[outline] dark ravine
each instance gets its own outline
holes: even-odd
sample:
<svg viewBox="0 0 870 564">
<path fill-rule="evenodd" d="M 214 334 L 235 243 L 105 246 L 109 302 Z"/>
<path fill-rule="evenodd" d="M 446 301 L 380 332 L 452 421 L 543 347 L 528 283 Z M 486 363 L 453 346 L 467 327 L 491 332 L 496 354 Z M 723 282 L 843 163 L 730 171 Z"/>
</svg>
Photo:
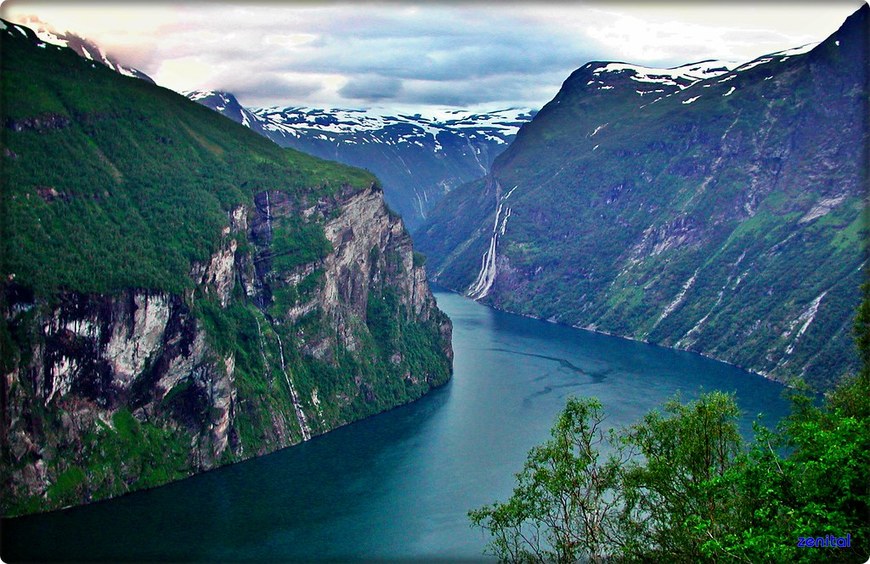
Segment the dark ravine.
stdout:
<svg viewBox="0 0 870 564">
<path fill-rule="evenodd" d="M 426 273 L 401 220 L 385 206 L 381 189 L 370 175 L 283 149 L 171 92 L 94 67 L 64 49 L 48 52 L 28 29 L 4 22 L 3 92 L 12 108 L 3 122 L 46 121 L 21 95 L 23 78 L 63 77 L 49 89 L 61 103 L 50 100 L 66 127 L 36 130 L 6 127 L 3 146 L 12 188 L 3 198 L 4 211 L 15 210 L 22 220 L 4 228 L 4 257 L 0 299 L 3 358 L 0 385 L 0 451 L 2 455 L 2 508 L 4 515 L 15 515 L 107 498 L 280 449 L 417 398 L 448 380 L 452 371 L 451 322 L 438 308 L 427 284 Z M 222 197 L 223 211 L 213 217 L 218 232 L 206 234 L 210 250 L 176 280 L 170 269 L 178 247 L 188 256 L 197 256 L 178 232 L 187 222 L 205 230 L 199 208 L 166 208 L 159 217 L 170 226 L 154 224 L 154 211 L 143 204 L 118 223 L 105 222 L 124 198 L 134 198 L 143 184 L 164 198 L 201 197 L 200 188 Z M 81 192 L 91 184 L 85 167 L 54 172 L 34 165 L 58 143 L 77 151 L 81 140 L 100 157 L 88 165 L 109 170 L 108 181 L 91 196 Z M 42 273 L 27 261 L 31 240 L 39 235 L 39 223 L 76 242 L 69 255 L 43 247 L 45 263 L 65 265 L 69 273 Z M 125 246 L 124 225 L 141 219 L 144 231 L 130 234 L 139 238 L 142 255 L 117 257 L 133 265 L 123 279 L 111 265 L 98 262 Z M 101 92 L 118 92 L 120 102 L 99 124 L 75 105 L 80 98 L 70 95 L 79 84 L 88 84 L 90 105 L 110 104 Z M 149 264 L 147 250 L 162 232 L 165 258 L 138 275 L 135 267 Z M 148 160 L 150 147 L 173 146 L 174 156 Z M 186 155 L 191 172 L 173 167 L 176 154 Z M 101 228 L 114 230 L 116 241 L 94 238 Z M 86 276 L 87 260 L 97 261 L 91 277 Z M 173 179 L 146 185 L 152 178 Z M 118 281 L 140 279 L 138 286 Z"/>
<path fill-rule="evenodd" d="M 868 10 L 865 4 L 837 32 L 814 48 L 774 53 L 742 65 L 706 61 L 671 69 L 650 69 L 622 63 L 591 62 L 573 72 L 557 95 L 521 131 L 485 179 L 459 187 L 441 201 L 415 236 L 415 242 L 430 258 L 431 272 L 438 283 L 498 308 L 582 328 L 705 354 L 780 381 L 801 378 L 820 390 L 858 367 L 850 330 L 867 261 L 866 232 L 868 117 Z"/>
</svg>

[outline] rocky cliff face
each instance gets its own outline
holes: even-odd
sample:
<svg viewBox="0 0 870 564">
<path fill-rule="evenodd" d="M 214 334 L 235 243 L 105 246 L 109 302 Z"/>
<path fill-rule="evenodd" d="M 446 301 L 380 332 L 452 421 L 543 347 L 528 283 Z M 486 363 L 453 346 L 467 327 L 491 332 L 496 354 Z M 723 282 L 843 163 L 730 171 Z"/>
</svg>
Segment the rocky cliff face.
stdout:
<svg viewBox="0 0 870 564">
<path fill-rule="evenodd" d="M 669 69 L 650 69 L 622 63 L 591 62 L 578 69 L 501 156 L 486 179 L 455 190 L 442 201 L 415 237 L 438 282 L 499 308 L 626 337 L 696 351 L 781 380 L 800 377 L 821 389 L 858 366 L 850 332 L 866 262 L 868 6 L 862 7 L 832 36 L 821 44 L 768 55 L 742 65 L 706 62 Z"/>
<path fill-rule="evenodd" d="M 32 344 L 2 378 L 3 499 L 6 512 L 18 512 L 100 498 L 151 485 L 291 445 L 363 416 L 414 398 L 449 378 L 450 322 L 436 307 L 422 266 L 415 264 L 411 242 L 401 221 L 386 209 L 380 189 L 373 187 L 361 191 L 346 189 L 333 196 L 297 203 L 280 191 L 256 193 L 253 206 L 238 206 L 229 213 L 219 247 L 207 261 L 193 264 L 190 275 L 195 284 L 184 295 L 131 289 L 115 295 L 63 292 L 53 300 L 36 299 L 23 286 L 3 285 L 3 312 L 8 330 L 18 342 Z M 301 220 L 307 226 L 321 225 L 328 250 L 314 260 L 299 260 L 290 268 L 283 267 L 275 245 L 285 220 Z M 412 324 L 424 338 L 424 343 L 410 343 L 397 338 L 373 344 L 373 333 Z M 390 310 L 373 320 L 371 299 L 382 299 L 386 291 L 394 298 Z M 414 363 L 407 355 L 431 354 L 435 363 Z M 382 352 L 389 368 L 382 367 L 377 352 Z"/>
<path fill-rule="evenodd" d="M 0 20 L 3 55 L 0 59 L 3 189 L 0 193 L 0 506 L 7 516 L 106 498 L 275 450 L 414 399 L 448 380 L 451 372 L 450 321 L 437 308 L 401 220 L 387 209 L 375 178 L 369 173 L 285 149 L 173 92 L 123 76 L 64 47 L 48 45 L 28 28 Z"/>
</svg>

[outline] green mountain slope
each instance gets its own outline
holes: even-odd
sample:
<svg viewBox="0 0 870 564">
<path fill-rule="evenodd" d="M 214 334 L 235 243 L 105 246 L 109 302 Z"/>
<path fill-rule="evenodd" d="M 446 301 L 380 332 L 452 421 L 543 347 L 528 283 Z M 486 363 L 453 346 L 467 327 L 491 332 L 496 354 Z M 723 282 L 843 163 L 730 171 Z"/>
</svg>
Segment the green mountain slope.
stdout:
<svg viewBox="0 0 870 564">
<path fill-rule="evenodd" d="M 438 282 L 506 310 L 706 354 L 779 379 L 801 376 L 820 388 L 857 366 L 850 330 L 866 255 L 867 52 L 867 6 L 862 7 L 833 36 L 807 53 L 783 51 L 732 69 L 708 63 L 658 71 L 624 64 L 590 63 L 577 70 L 496 162 L 489 178 L 456 190 L 441 203 L 416 238 Z"/>
<path fill-rule="evenodd" d="M 374 183 L 374 177 L 358 169 L 337 166 L 292 150 L 283 150 L 244 129 L 229 126 L 217 116 L 195 104 L 184 103 L 174 92 L 124 77 L 56 46 L 33 47 L 39 40 L 24 37 L 17 27 L 8 27 L 3 36 L 4 132 L 3 140 L 4 208 L 3 271 L 22 283 L 46 290 L 62 287 L 83 291 L 115 290 L 132 286 L 177 291 L 191 284 L 187 276 L 191 260 L 204 260 L 216 247 L 228 208 L 251 199 L 253 194 L 267 189 L 312 190 L 314 196 L 336 192 L 346 182 L 360 189 Z"/>
<path fill-rule="evenodd" d="M 4 514 L 16 514 L 109 497 L 284 447 L 416 398 L 449 378 L 451 369 L 450 322 L 436 306 L 401 220 L 384 207 L 382 191 L 369 173 L 285 149 L 179 95 L 80 58 L 70 50 L 41 43 L 29 29 L 0 21 L 2 123 L 2 257 L 0 291 L 2 366 L 0 385 L 0 497 Z"/>
</svg>

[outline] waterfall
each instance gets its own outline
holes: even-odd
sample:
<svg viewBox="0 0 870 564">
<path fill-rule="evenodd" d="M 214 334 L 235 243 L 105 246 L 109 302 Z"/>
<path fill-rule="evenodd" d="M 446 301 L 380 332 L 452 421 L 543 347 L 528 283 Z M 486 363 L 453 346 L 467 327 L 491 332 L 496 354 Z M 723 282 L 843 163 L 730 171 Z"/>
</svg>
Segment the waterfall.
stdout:
<svg viewBox="0 0 870 564">
<path fill-rule="evenodd" d="M 490 240 L 489 246 L 482 258 L 481 270 L 467 295 L 473 299 L 481 299 L 487 295 L 495 279 L 496 269 L 495 261 L 496 259 L 496 247 L 499 234 L 499 220 L 502 210 L 502 204 L 498 204 L 493 231 Z"/>
<path fill-rule="evenodd" d="M 303 440 L 306 441 L 311 438 L 311 431 L 305 414 L 302 408 L 299 396 L 286 366 L 283 343 L 279 334 L 275 327 L 275 322 L 266 314 L 267 319 L 275 331 L 275 335 L 279 347 L 281 370 L 290 393 L 291 399 L 297 420 L 299 424 Z M 271 203 L 268 189 L 265 193 L 265 218 L 268 231 L 270 236 L 272 234 L 271 215 Z M 262 342 L 262 335 L 259 320 L 255 318 L 257 322 L 258 330 Z M 264 351 L 263 358 L 265 368 L 268 369 Z"/>
<path fill-rule="evenodd" d="M 260 344 L 260 350 L 264 366 L 264 370 L 269 371 L 269 366 L 265 351 L 264 337 L 261 330 L 261 326 L 259 320 L 257 316 L 254 316 L 254 318 L 258 328 L 258 333 Z"/>
<path fill-rule="evenodd" d="M 270 201 L 268 189 L 265 193 L 266 203 L 266 222 L 269 234 L 271 235 L 272 230 L 271 225 L 271 218 Z"/>
<path fill-rule="evenodd" d="M 279 334 L 275 332 L 279 348 L 281 365 L 281 369 L 291 394 L 291 398 L 299 425 L 302 433 L 303 441 L 308 441 L 311 437 L 311 432 L 305 415 L 302 409 L 297 392 L 287 371 L 285 363 L 283 344 Z"/>
<path fill-rule="evenodd" d="M 491 237 L 489 247 L 482 257 L 481 268 L 476 279 L 469 288 L 467 295 L 471 298 L 476 300 L 481 299 L 488 294 L 496 278 L 496 250 L 499 236 L 504 236 L 507 225 L 507 221 L 511 214 L 511 208 L 504 205 L 506 201 L 513 193 L 517 186 L 514 186 L 506 195 L 500 198 L 497 208 Z M 504 210 L 504 218 L 501 217 Z"/>
</svg>

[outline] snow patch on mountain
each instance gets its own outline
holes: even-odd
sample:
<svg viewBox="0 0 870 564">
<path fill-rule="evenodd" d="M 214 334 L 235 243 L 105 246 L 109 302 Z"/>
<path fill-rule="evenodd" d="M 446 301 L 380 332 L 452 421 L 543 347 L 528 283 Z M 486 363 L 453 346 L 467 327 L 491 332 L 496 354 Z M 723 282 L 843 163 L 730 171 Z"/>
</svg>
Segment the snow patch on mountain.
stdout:
<svg viewBox="0 0 870 564">
<path fill-rule="evenodd" d="M 32 16 L 26 23 L 43 43 L 63 48 L 68 48 L 87 60 L 98 62 L 122 75 L 141 79 L 154 83 L 152 79 L 137 69 L 125 66 L 108 54 L 100 47 L 91 41 L 72 32 L 60 32 L 41 20 Z M 20 30 L 19 26 L 14 26 Z"/>
<path fill-rule="evenodd" d="M 673 86 L 682 90 L 702 80 L 716 77 L 725 74 L 738 67 L 741 63 L 715 60 L 706 60 L 677 67 L 669 68 L 654 68 L 624 63 L 608 63 L 593 70 L 592 75 L 600 76 L 604 73 L 616 73 L 629 72 L 631 80 L 643 83 L 661 84 L 667 86 Z"/>
</svg>

